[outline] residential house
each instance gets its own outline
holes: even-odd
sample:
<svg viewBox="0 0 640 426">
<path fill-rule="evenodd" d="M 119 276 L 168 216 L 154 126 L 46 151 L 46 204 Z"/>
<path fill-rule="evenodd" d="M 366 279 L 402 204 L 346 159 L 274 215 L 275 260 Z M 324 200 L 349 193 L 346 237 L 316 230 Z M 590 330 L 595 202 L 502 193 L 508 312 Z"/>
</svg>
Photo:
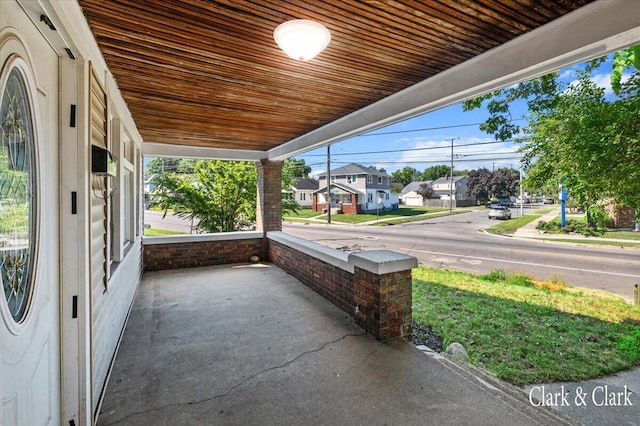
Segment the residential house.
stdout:
<svg viewBox="0 0 640 426">
<path fill-rule="evenodd" d="M 305 177 L 297 177 L 287 192 L 291 193 L 298 204 L 301 208 L 311 208 L 313 203 L 313 196 L 314 192 L 318 190 L 318 182 L 316 179 Z"/>
<path fill-rule="evenodd" d="M 392 209 L 397 202 L 397 194 L 391 194 L 391 178 L 386 172 L 382 172 L 372 167 L 367 167 L 352 163 L 330 171 L 330 180 L 331 208 L 346 214 L 355 214 L 374 211 L 378 209 Z M 327 173 L 318 174 L 319 189 L 315 191 L 313 201 L 313 210 L 319 212 L 327 210 Z"/>
<path fill-rule="evenodd" d="M 426 185 L 430 187 L 433 181 L 415 181 L 410 183 L 402 189 L 399 195 L 402 204 L 409 206 L 422 206 L 427 204 L 427 200 L 426 200 L 417 192 L 421 185 Z"/>
<path fill-rule="evenodd" d="M 467 194 L 468 190 L 468 176 L 454 176 L 453 178 L 446 176 L 433 181 L 431 185 L 433 190 L 433 198 L 439 198 L 441 205 L 449 206 L 451 198 L 453 198 L 453 207 L 462 207 L 475 205 L 475 198 Z"/>
<path fill-rule="evenodd" d="M 391 261 L 378 268 L 381 255 L 345 254 L 281 233 L 281 172 L 286 158 L 578 62 L 640 42 L 640 14 L 629 12 L 628 2 L 564 2 L 537 8 L 509 0 L 509 7 L 493 7 L 497 0 L 481 0 L 461 25 L 458 12 L 433 12 L 418 5 L 386 8 L 384 17 L 376 6 L 331 1 L 309 4 L 303 17 L 286 2 L 255 2 L 230 6 L 217 1 L 129 1 L 126 7 L 109 0 L 4 0 L 0 2 L 0 152 L 2 214 L 12 213 L 15 226 L 3 220 L 0 246 L 2 290 L 0 301 L 0 425 L 94 425 L 119 343 L 143 270 L 242 262 L 257 254 L 317 290 L 382 341 L 411 335 L 411 273 L 415 258 L 404 257 L 401 275 Z M 257 232 L 143 238 L 143 155 L 254 161 L 258 171 Z M 294 62 L 279 49 L 271 35 L 284 18 L 323 17 L 336 38 L 320 61 Z M 341 184 L 354 204 L 370 210 L 389 187 L 386 175 L 356 168 Z M 420 22 L 439 20 L 445 43 L 417 27 L 416 15 Z M 350 25 L 356 18 L 376 25 Z M 340 15 L 331 12 L 338 4 Z"/>
<path fill-rule="evenodd" d="M 154 174 L 150 176 L 143 176 L 143 183 L 144 203 L 145 209 L 147 209 L 152 198 L 152 194 L 156 187 L 155 179 L 158 175 Z"/>
</svg>

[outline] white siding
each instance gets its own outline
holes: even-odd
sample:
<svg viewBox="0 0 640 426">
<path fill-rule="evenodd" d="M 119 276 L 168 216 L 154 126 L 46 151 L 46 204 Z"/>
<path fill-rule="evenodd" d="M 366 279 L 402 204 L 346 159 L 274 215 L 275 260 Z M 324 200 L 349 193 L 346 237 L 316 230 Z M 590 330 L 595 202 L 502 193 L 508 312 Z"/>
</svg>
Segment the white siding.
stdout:
<svg viewBox="0 0 640 426">
<path fill-rule="evenodd" d="M 140 239 L 133 246 L 121 263 L 117 267 L 110 279 L 108 292 L 99 291 L 93 293 L 93 310 L 92 314 L 93 326 L 92 334 L 93 352 L 93 377 L 94 409 L 96 408 L 109 373 L 112 361 L 119 343 L 121 333 L 124 327 L 142 272 L 142 255 Z"/>
</svg>

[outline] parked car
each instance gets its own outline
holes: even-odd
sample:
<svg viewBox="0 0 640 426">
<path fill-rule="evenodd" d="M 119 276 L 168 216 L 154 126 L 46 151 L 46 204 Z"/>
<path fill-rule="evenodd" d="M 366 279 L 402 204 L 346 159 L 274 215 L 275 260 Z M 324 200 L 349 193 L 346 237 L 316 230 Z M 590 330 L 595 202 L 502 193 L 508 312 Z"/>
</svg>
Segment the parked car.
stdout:
<svg viewBox="0 0 640 426">
<path fill-rule="evenodd" d="M 507 207 L 498 205 L 493 205 L 489 208 L 488 217 L 490 219 L 502 219 L 507 220 L 511 218 L 511 212 Z"/>
<path fill-rule="evenodd" d="M 544 198 L 543 200 L 543 204 L 553 204 L 555 203 L 555 199 L 553 198 Z"/>
</svg>

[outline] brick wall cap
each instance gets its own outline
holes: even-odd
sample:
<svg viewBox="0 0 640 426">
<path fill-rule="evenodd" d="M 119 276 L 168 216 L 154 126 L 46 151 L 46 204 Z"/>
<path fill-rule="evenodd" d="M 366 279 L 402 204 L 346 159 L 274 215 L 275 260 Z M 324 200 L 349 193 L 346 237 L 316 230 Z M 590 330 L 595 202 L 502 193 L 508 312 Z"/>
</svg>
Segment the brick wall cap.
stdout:
<svg viewBox="0 0 640 426">
<path fill-rule="evenodd" d="M 187 243 L 211 241 L 224 241 L 233 240 L 256 239 L 263 238 L 263 232 L 259 231 L 243 231 L 239 232 L 214 233 L 202 234 L 195 234 L 175 235 L 151 237 L 143 237 L 143 245 L 180 243 Z"/>
<path fill-rule="evenodd" d="M 397 272 L 401 271 L 410 270 L 418 266 L 418 261 L 416 257 L 403 254 L 387 250 L 375 250 L 349 254 L 348 259 L 349 263 L 357 267 L 379 275 Z"/>
<path fill-rule="evenodd" d="M 307 240 L 279 231 L 271 231 L 267 233 L 267 238 L 320 260 L 350 273 L 354 273 L 354 267 L 348 261 L 348 254 L 339 250 L 330 248 L 311 241 Z"/>
</svg>

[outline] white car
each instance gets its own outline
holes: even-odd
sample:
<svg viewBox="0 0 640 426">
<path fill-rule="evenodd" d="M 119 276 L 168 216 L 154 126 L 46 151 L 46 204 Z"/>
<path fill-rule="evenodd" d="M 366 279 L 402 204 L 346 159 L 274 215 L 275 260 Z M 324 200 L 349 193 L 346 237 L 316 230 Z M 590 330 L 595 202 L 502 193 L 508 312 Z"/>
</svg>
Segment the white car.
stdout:
<svg viewBox="0 0 640 426">
<path fill-rule="evenodd" d="M 498 205 L 492 205 L 489 210 L 488 214 L 488 218 L 491 219 L 502 219 L 506 220 L 511 218 L 511 212 L 507 207 Z"/>
</svg>

